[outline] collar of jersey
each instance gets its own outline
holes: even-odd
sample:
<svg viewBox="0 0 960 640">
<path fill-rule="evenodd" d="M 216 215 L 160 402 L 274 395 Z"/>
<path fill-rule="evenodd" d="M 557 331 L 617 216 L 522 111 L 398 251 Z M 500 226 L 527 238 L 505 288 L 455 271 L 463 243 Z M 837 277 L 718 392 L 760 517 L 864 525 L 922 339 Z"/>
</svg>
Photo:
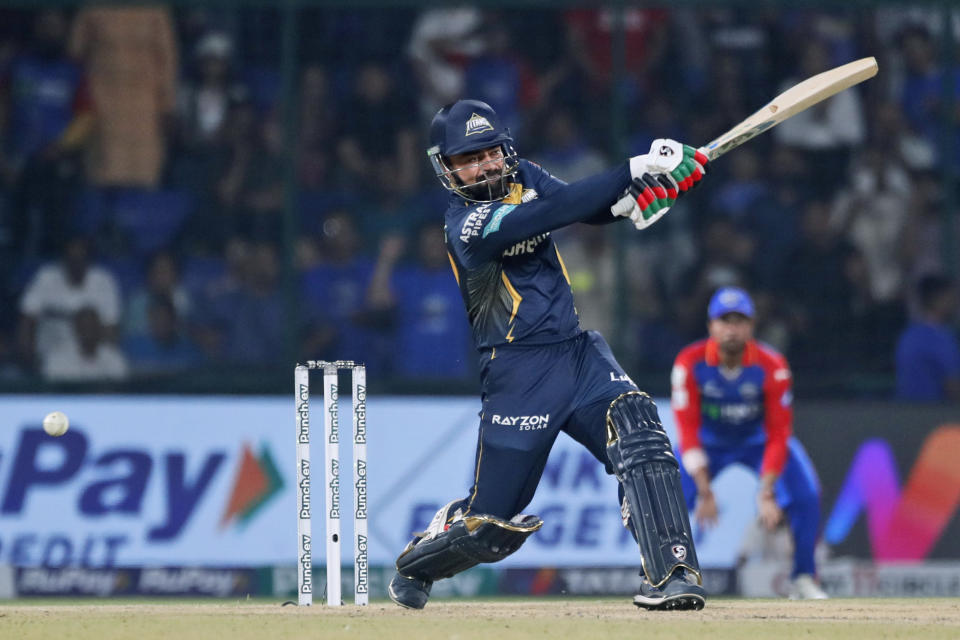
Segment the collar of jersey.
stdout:
<svg viewBox="0 0 960 640">
<path fill-rule="evenodd" d="M 759 360 L 758 348 L 754 340 L 749 340 L 745 347 L 741 362 L 742 367 L 758 364 Z M 708 366 L 720 366 L 719 348 L 717 344 L 712 338 L 708 338 L 705 347 L 705 361 Z"/>
</svg>

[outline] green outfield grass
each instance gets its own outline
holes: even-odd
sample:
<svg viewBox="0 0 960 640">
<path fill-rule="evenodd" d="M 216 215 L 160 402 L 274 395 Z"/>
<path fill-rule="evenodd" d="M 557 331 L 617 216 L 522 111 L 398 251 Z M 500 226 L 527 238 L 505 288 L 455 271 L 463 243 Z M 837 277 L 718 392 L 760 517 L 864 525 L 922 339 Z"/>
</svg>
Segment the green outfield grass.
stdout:
<svg viewBox="0 0 960 640">
<path fill-rule="evenodd" d="M 712 599 L 701 612 L 646 612 L 634 608 L 628 599 L 512 598 L 508 599 L 431 602 L 424 611 L 407 611 L 387 602 L 374 602 L 368 607 L 281 607 L 278 601 L 210 601 L 105 599 L 101 600 L 19 600 L 0 604 L 0 639 L 73 639 L 80 640 L 221 638 L 231 640 L 349 638 L 357 640 L 397 638 L 420 640 L 464 640 L 468 638 L 630 639 L 754 640 L 758 638 L 851 639 L 895 638 L 960 639 L 960 603 L 951 599 L 839 599 L 823 601 Z"/>
</svg>

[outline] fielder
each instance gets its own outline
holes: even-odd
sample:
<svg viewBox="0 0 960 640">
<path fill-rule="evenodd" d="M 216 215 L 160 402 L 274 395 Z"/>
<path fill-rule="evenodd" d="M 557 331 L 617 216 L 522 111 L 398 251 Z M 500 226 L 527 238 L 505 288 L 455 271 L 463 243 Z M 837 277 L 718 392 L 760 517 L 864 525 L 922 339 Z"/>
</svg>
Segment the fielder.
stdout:
<svg viewBox="0 0 960 640">
<path fill-rule="evenodd" d="M 815 470 L 801 443 L 792 436 L 792 376 L 785 357 L 753 338 L 754 305 L 746 291 L 735 287 L 724 287 L 715 292 L 708 306 L 708 338 L 691 344 L 678 354 L 671 374 L 672 404 L 679 433 L 683 486 L 688 505 L 702 525 L 714 525 L 719 514 L 710 481 L 729 465 L 739 463 L 757 472 L 761 480 L 756 502 L 761 523 L 770 531 L 777 527 L 786 512 L 794 543 L 792 598 L 819 599 L 827 597 L 815 581 L 814 551 L 819 528 L 819 485 Z"/>
<path fill-rule="evenodd" d="M 424 608 L 433 583 L 483 562 L 496 562 L 515 552 L 543 523 L 538 517 L 521 513 L 533 497 L 552 446 L 561 429 L 582 444 L 620 480 L 619 501 L 624 523 L 639 545 L 642 576 L 634 604 L 647 609 L 702 609 L 705 597 L 681 487 L 679 465 L 649 395 L 639 391 L 614 358 L 601 334 L 580 329 L 565 268 L 550 232 L 576 222 L 605 224 L 626 216 L 641 230 L 663 217 L 676 199 L 697 184 L 705 173 L 706 156 L 673 140 L 656 140 L 649 153 L 569 185 L 532 163 L 517 157 L 510 134 L 487 103 L 463 99 L 438 111 L 430 126 L 428 157 L 450 197 L 445 217 L 445 237 L 450 261 L 462 294 L 481 364 L 482 404 L 473 483 L 466 496 L 441 507 L 425 532 L 418 532 L 396 560 L 397 571 L 387 591 L 398 605 L 415 609 Z M 524 416 L 549 416 L 546 421 L 523 420 Z"/>
</svg>

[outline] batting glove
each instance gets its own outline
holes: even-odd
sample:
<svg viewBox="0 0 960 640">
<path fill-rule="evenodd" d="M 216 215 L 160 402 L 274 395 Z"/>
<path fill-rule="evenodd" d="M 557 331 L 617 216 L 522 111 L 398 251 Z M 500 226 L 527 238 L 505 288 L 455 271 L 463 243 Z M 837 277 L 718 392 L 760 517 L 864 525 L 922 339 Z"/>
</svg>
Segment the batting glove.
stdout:
<svg viewBox="0 0 960 640">
<path fill-rule="evenodd" d="M 668 175 L 646 173 L 641 176 L 633 179 L 630 185 L 619 200 L 612 205 L 611 212 L 614 216 L 630 217 L 638 231 L 649 227 L 665 215 L 678 197 L 678 187 Z"/>
<path fill-rule="evenodd" d="M 707 172 L 708 158 L 703 151 L 670 139 L 657 139 L 652 143 L 650 151 L 646 155 L 630 158 L 630 168 L 632 177 L 636 178 L 644 173 L 649 173 L 653 174 L 662 173 L 668 174 L 676 183 L 678 187 L 678 197 L 698 185 Z"/>
</svg>

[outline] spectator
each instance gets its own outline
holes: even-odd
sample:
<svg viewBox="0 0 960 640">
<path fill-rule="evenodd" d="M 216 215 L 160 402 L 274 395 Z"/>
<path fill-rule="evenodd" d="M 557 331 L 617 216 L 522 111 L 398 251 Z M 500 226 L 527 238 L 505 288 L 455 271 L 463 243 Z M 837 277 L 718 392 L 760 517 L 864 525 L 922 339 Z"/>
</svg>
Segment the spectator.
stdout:
<svg viewBox="0 0 960 640">
<path fill-rule="evenodd" d="M 374 61 L 367 61 L 358 71 L 352 98 L 346 107 L 343 120 L 344 126 L 337 150 L 338 158 L 345 184 L 362 189 L 364 193 L 371 193 L 379 198 L 386 194 L 408 193 L 417 186 L 421 161 L 417 148 L 417 137 L 412 105 L 406 105 L 404 96 L 396 87 L 393 77 L 383 65 Z"/>
<path fill-rule="evenodd" d="M 491 105 L 515 137 L 524 129 L 523 112 L 537 102 L 537 83 L 526 60 L 516 53 L 517 49 L 511 41 L 512 35 L 504 16 L 494 15 L 489 17 L 482 32 L 486 46 L 481 54 L 471 59 L 465 70 L 465 84 L 469 89 L 470 95 Z"/>
<path fill-rule="evenodd" d="M 146 306 L 147 324 L 146 331 L 131 335 L 124 341 L 124 350 L 134 373 L 152 375 L 177 373 L 199 364 L 201 358 L 199 349 L 182 331 L 176 305 L 170 295 L 156 294 L 151 296 Z"/>
<path fill-rule="evenodd" d="M 382 315 L 371 312 L 368 303 L 368 295 L 376 264 L 364 251 L 353 215 L 345 211 L 337 211 L 330 214 L 323 223 L 320 252 L 321 263 L 304 273 L 303 290 L 309 327 L 304 351 L 326 360 L 351 359 L 364 361 L 371 368 L 387 365 L 378 362 L 370 365 L 379 357 L 369 327 L 370 322 L 382 321 Z M 396 242 L 391 241 L 389 253 L 397 254 Z M 388 255 L 383 257 L 388 263 L 397 259 Z M 385 306 L 381 299 L 375 301 L 378 308 Z"/>
<path fill-rule="evenodd" d="M 76 342 L 76 332 L 72 330 L 76 315 L 81 309 L 90 308 L 96 312 L 97 340 L 113 341 L 122 310 L 119 286 L 113 275 L 103 268 L 90 263 L 89 244 L 85 238 L 76 237 L 68 241 L 60 260 L 41 267 L 28 284 L 20 302 L 21 315 L 18 335 L 21 358 L 28 370 L 39 362 L 40 369 L 46 371 L 46 360 L 54 353 L 81 353 L 81 348 Z M 84 318 L 83 328 L 88 329 L 91 322 Z"/>
<path fill-rule="evenodd" d="M 335 144 L 333 139 L 338 118 L 334 97 L 331 93 L 327 73 L 323 66 L 316 64 L 309 64 L 303 71 L 301 78 L 301 85 L 299 109 L 299 176 L 302 186 L 308 189 L 319 189 L 327 185 L 335 163 L 332 154 Z"/>
<path fill-rule="evenodd" d="M 799 113 L 783 123 L 773 131 L 774 139 L 801 152 L 806 156 L 807 163 L 815 172 L 815 181 L 813 185 L 820 197 L 829 197 L 846 176 L 846 169 L 850 162 L 851 150 L 865 139 L 865 125 L 864 116 L 857 89 L 853 88 L 838 94 L 829 99 Z M 780 88 L 784 90 L 807 78 L 827 70 L 833 66 L 826 45 L 818 39 L 808 39 L 802 54 L 799 74 L 785 81 Z"/>
<path fill-rule="evenodd" d="M 177 51 L 169 10 L 163 7 L 141 6 L 118 7 L 94 6 L 81 9 L 76 17 L 70 43 L 70 52 L 84 64 L 89 78 L 96 119 L 94 146 L 89 156 L 88 173 L 92 184 L 101 187 L 136 187 L 155 188 L 160 180 L 165 158 L 165 130 L 175 107 Z"/>
<path fill-rule="evenodd" d="M 149 331 L 149 308 L 155 298 L 161 297 L 169 298 L 175 307 L 175 315 L 180 318 L 188 318 L 192 302 L 188 291 L 180 283 L 179 268 L 172 254 L 168 252 L 161 252 L 154 255 L 150 261 L 145 284 L 132 293 L 126 306 L 124 321 L 124 332 L 127 336 L 144 335 Z"/>
<path fill-rule="evenodd" d="M 629 93 L 627 97 L 638 98 L 659 71 L 668 36 L 668 11 L 661 9 L 631 7 L 624 10 L 623 25 L 625 32 L 625 77 L 619 79 Z M 612 8 L 569 9 L 564 15 L 567 31 L 569 48 L 578 64 L 584 71 L 596 90 L 600 90 L 604 95 L 612 88 L 613 74 L 612 41 L 615 21 Z"/>
<path fill-rule="evenodd" d="M 830 215 L 825 202 L 814 200 L 806 204 L 800 222 L 801 241 L 787 262 L 784 286 L 785 302 L 792 308 L 793 332 L 790 358 L 796 368 L 835 367 L 842 359 L 837 356 L 843 352 L 843 338 L 837 328 L 845 327 L 847 303 L 853 296 L 854 287 L 846 276 L 848 260 L 856 251 L 829 222 Z"/>
<path fill-rule="evenodd" d="M 937 59 L 936 44 L 926 26 L 915 24 L 904 28 L 900 38 L 900 45 L 906 69 L 905 76 L 900 91 L 900 103 L 903 113 L 910 128 L 921 136 L 936 151 L 938 160 L 941 156 L 941 137 L 944 119 L 941 113 L 945 91 L 945 74 Z M 954 92 L 958 88 L 954 82 Z"/>
<path fill-rule="evenodd" d="M 761 171 L 760 160 L 751 148 L 741 149 L 730 158 L 730 175 L 727 181 L 716 189 L 711 205 L 716 213 L 728 217 L 740 226 L 750 217 L 758 203 L 769 196 L 768 177 Z"/>
<path fill-rule="evenodd" d="M 243 269 L 242 278 L 238 287 L 219 289 L 198 308 L 196 323 L 203 342 L 212 358 L 218 362 L 252 365 L 269 365 L 277 363 L 283 357 L 284 301 L 279 285 L 279 264 L 275 246 L 261 241 L 251 247 L 249 258 Z"/>
<path fill-rule="evenodd" d="M 470 377 L 475 370 L 473 363 L 475 356 L 473 352 L 469 325 L 463 319 L 461 290 L 452 274 L 441 228 L 435 224 L 422 226 L 417 235 L 416 255 L 413 265 L 398 267 L 392 280 L 392 288 L 396 304 L 396 327 L 394 367 L 396 374 L 405 377 L 462 380 Z"/>
<path fill-rule="evenodd" d="M 20 255 L 34 256 L 51 253 L 61 246 L 71 225 L 71 197 L 78 185 L 78 170 L 76 152 L 92 131 L 93 113 L 82 69 L 66 56 L 67 16 L 60 10 L 46 10 L 38 13 L 34 25 L 34 37 L 28 50 L 14 58 L 0 79 L 0 173 L 12 196 L 12 243 Z"/>
<path fill-rule="evenodd" d="M 481 33 L 483 18 L 479 10 L 471 7 L 429 9 L 420 14 L 413 26 L 407 50 L 416 77 L 420 86 L 420 113 L 423 120 L 429 120 L 438 109 L 462 96 L 464 87 L 464 67 L 469 60 L 483 52 L 485 43 Z"/>
<path fill-rule="evenodd" d="M 596 173 L 607 166 L 603 156 L 585 139 L 582 129 L 571 112 L 562 105 L 548 113 L 542 137 L 546 143 L 532 159 L 536 162 L 550 167 L 554 175 L 567 182 L 572 182 Z"/>
<path fill-rule="evenodd" d="M 875 301 L 887 302 L 900 297 L 904 272 L 902 244 L 913 192 L 909 176 L 897 159 L 874 147 L 868 147 L 856 164 L 849 189 L 845 189 L 836 199 L 831 216 L 831 224 L 840 230 L 865 258 L 868 269 L 870 288 Z"/>
<path fill-rule="evenodd" d="M 105 328 L 96 309 L 92 307 L 82 307 L 69 320 L 75 338 L 60 343 L 58 347 L 48 353 L 42 368 L 43 378 L 53 382 L 92 382 L 117 381 L 125 379 L 128 374 L 128 365 L 121 351 L 107 339 Z"/>
<path fill-rule="evenodd" d="M 226 127 L 228 123 L 231 103 L 247 94 L 247 88 L 235 80 L 232 63 L 233 44 L 229 37 L 223 33 L 214 31 L 204 35 L 196 45 L 190 77 L 181 85 L 178 98 L 177 140 L 173 174 L 176 183 L 198 190 L 211 181 L 216 159 L 227 138 Z"/>
<path fill-rule="evenodd" d="M 281 236 L 283 197 L 283 144 L 281 123 L 276 112 L 261 124 L 252 104 L 244 100 L 238 100 L 232 113 L 229 147 L 225 152 L 216 185 L 221 220 L 220 225 L 224 231 L 279 243 Z"/>
<path fill-rule="evenodd" d="M 902 332 L 896 345 L 896 396 L 902 400 L 927 402 L 960 401 L 960 346 L 949 324 L 956 318 L 958 302 L 956 285 L 951 279 L 938 275 L 928 275 L 920 280 L 917 287 L 920 311 L 918 315 Z"/>
</svg>

